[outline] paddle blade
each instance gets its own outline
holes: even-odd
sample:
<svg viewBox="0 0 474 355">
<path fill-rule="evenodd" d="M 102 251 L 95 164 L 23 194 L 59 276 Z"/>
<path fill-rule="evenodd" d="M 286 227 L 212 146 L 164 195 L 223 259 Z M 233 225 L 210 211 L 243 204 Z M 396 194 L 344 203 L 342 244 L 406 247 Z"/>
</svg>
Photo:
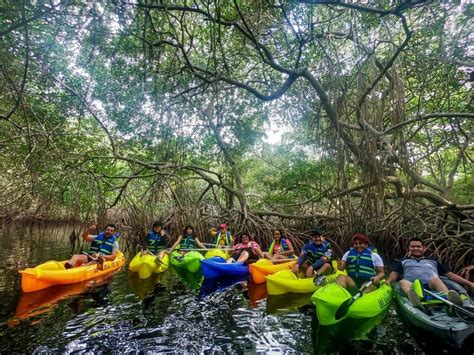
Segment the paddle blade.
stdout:
<svg viewBox="0 0 474 355">
<path fill-rule="evenodd" d="M 335 319 L 338 320 L 344 317 L 347 313 L 350 307 L 354 301 L 354 298 L 349 298 L 340 305 L 335 314 Z"/>
</svg>

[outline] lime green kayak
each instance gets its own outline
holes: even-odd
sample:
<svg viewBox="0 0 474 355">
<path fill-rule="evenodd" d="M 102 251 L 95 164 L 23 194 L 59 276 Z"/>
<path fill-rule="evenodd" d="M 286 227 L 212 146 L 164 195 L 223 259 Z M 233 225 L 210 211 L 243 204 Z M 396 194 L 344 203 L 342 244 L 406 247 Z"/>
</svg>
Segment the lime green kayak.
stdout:
<svg viewBox="0 0 474 355">
<path fill-rule="evenodd" d="M 369 318 L 377 316 L 390 306 L 393 296 L 393 292 L 392 288 L 382 283 L 377 290 L 364 294 L 360 297 L 350 306 L 346 315 L 340 319 L 335 318 L 336 312 L 343 302 L 351 298 L 351 294 L 346 289 L 335 283 L 331 283 L 320 288 L 312 295 L 312 301 L 315 305 L 318 319 L 321 325 L 329 325 L 337 323 L 345 318 Z"/>
<path fill-rule="evenodd" d="M 313 282 L 313 278 L 299 278 L 290 270 L 282 270 L 270 275 L 266 275 L 268 295 L 279 295 L 289 293 L 311 293 L 317 290 L 318 286 L 315 286 Z M 346 274 L 346 272 L 337 270 L 336 272 L 326 275 L 325 284 L 335 282 L 338 276 Z"/>
<path fill-rule="evenodd" d="M 200 260 L 204 258 L 200 252 L 196 251 L 190 251 L 185 254 L 181 254 L 181 253 L 177 251 L 173 251 L 170 255 L 170 261 L 172 265 L 178 268 L 184 269 L 188 271 L 193 273 L 199 271 L 201 266 Z"/>
<path fill-rule="evenodd" d="M 138 273 L 140 279 L 146 279 L 155 274 L 160 273 L 168 269 L 169 265 L 169 257 L 166 253 L 163 258 L 157 264 L 155 256 L 149 254 L 143 255 L 139 251 L 129 264 L 129 269 L 130 271 Z"/>
</svg>

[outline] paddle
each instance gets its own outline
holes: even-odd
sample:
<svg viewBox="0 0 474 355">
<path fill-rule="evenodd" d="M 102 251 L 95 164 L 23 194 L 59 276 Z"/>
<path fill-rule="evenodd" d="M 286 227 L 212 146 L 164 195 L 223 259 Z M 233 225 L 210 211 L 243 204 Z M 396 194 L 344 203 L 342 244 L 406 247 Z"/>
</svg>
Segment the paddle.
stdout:
<svg viewBox="0 0 474 355">
<path fill-rule="evenodd" d="M 353 296 L 347 300 L 342 303 L 337 310 L 335 314 L 335 319 L 338 320 L 344 317 L 347 313 L 350 307 L 355 301 L 357 299 L 361 297 L 366 289 L 372 285 L 372 281 L 369 281 L 359 289 L 359 291 Z"/>
<path fill-rule="evenodd" d="M 435 293 L 423 288 L 423 291 L 435 298 L 447 304 L 456 309 L 462 313 L 472 318 L 474 318 L 474 313 L 470 311 L 469 311 L 462 307 L 457 305 L 450 301 L 440 296 Z"/>
<path fill-rule="evenodd" d="M 210 249 L 208 248 L 199 248 L 193 249 L 189 248 L 191 249 L 177 249 L 177 251 L 207 251 L 217 249 L 215 248 Z M 230 248 L 217 248 L 220 250 L 226 251 L 230 251 L 234 249 Z"/>
<path fill-rule="evenodd" d="M 154 260 L 156 264 L 164 264 L 161 260 L 161 258 L 153 253 L 149 250 L 148 249 L 146 250 L 149 255 L 150 253 L 150 255 L 155 257 L 155 260 Z M 142 248 L 143 250 L 143 247 Z"/>
<path fill-rule="evenodd" d="M 86 255 L 89 257 L 98 264 L 99 268 L 99 270 L 102 270 L 105 259 L 100 256 L 96 258 L 89 254 L 90 253 L 84 252 L 82 253 Z"/>
</svg>

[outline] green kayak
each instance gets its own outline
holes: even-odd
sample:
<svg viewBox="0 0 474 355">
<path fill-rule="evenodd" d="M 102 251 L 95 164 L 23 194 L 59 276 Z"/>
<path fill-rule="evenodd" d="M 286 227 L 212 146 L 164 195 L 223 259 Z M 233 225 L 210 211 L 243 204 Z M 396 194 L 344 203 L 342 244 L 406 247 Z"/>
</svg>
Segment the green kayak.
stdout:
<svg viewBox="0 0 474 355">
<path fill-rule="evenodd" d="M 461 318 L 462 314 L 449 313 L 447 305 L 441 301 L 433 301 L 423 302 L 426 309 L 426 313 L 418 308 L 414 307 L 401 291 L 398 283 L 394 285 L 396 303 L 398 306 L 398 312 L 405 321 L 417 328 L 419 328 L 431 333 L 436 337 L 442 339 L 445 343 L 458 348 L 462 347 L 465 340 L 474 334 L 474 318 L 468 321 Z"/>
<path fill-rule="evenodd" d="M 170 255 L 170 263 L 174 266 L 178 268 L 184 269 L 190 272 L 194 273 L 200 270 L 201 265 L 200 262 L 201 259 L 204 259 L 203 255 L 197 251 L 190 251 L 185 254 L 182 254 L 178 251 L 173 251 Z"/>
<path fill-rule="evenodd" d="M 369 318 L 377 316 L 390 306 L 393 296 L 393 292 L 392 288 L 382 283 L 375 291 L 365 294 L 359 298 L 350 306 L 346 315 L 340 319 L 335 318 L 336 313 L 343 302 L 351 298 L 351 294 L 346 289 L 335 283 L 331 283 L 319 288 L 313 295 L 311 299 L 316 306 L 316 311 L 320 325 L 329 325 L 337 323 L 346 318 Z"/>
</svg>

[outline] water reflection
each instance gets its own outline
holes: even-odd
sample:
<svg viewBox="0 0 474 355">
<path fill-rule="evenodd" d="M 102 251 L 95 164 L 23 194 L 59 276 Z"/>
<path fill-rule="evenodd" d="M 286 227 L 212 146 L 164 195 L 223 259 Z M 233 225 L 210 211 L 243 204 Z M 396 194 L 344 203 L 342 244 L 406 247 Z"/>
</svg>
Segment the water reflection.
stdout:
<svg viewBox="0 0 474 355">
<path fill-rule="evenodd" d="M 201 274 L 185 273 L 172 269 L 146 280 L 140 280 L 136 274 L 129 274 L 125 268 L 110 278 L 87 283 L 53 287 L 37 293 L 21 295 L 18 270 L 50 259 L 63 260 L 71 254 L 70 237 L 72 226 L 55 227 L 32 227 L 10 230 L 0 235 L 0 353 L 25 352 L 151 352 L 186 353 L 221 352 L 229 353 L 286 352 L 294 353 L 357 352 L 377 353 L 394 352 L 419 352 L 422 348 L 410 335 L 393 310 L 382 320 L 367 320 L 365 324 L 342 322 L 333 328 L 319 326 L 308 295 L 287 295 L 267 298 L 266 285 L 238 280 L 204 282 Z"/>
</svg>

